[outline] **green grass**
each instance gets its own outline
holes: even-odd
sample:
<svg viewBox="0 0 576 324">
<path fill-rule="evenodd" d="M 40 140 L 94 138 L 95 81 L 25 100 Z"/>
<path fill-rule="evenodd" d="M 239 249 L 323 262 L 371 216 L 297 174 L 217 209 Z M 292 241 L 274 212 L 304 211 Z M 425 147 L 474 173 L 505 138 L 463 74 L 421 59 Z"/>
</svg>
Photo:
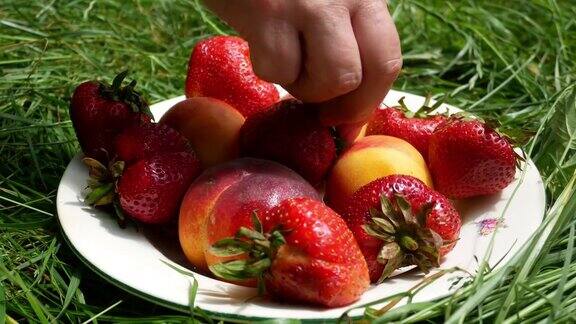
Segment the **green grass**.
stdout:
<svg viewBox="0 0 576 324">
<path fill-rule="evenodd" d="M 93 321 L 175 323 L 191 321 L 189 316 L 150 304 L 109 285 L 81 264 L 67 247 L 60 235 L 56 218 L 55 201 L 57 185 L 66 165 L 78 149 L 67 111 L 69 97 L 75 85 L 84 80 L 96 78 L 108 79 L 127 67 L 150 101 L 155 102 L 182 94 L 188 55 L 195 41 L 208 35 L 229 31 L 193 1 L 144 0 L 138 1 L 38 1 L 0 0 L 0 323 L 26 322 L 82 322 L 97 317 Z M 570 1 L 551 0 L 473 1 L 395 0 L 391 4 L 402 40 L 406 66 L 394 88 L 421 94 L 432 94 L 480 116 L 498 118 L 506 127 L 529 130 L 536 135 L 524 147 L 543 173 L 549 202 L 545 221 L 535 238 L 499 271 L 483 271 L 452 296 L 432 302 L 410 304 L 384 313 L 368 309 L 367 318 L 380 321 L 476 323 L 573 322 L 576 318 L 576 262 L 574 248 L 576 225 L 576 8 Z"/>
</svg>

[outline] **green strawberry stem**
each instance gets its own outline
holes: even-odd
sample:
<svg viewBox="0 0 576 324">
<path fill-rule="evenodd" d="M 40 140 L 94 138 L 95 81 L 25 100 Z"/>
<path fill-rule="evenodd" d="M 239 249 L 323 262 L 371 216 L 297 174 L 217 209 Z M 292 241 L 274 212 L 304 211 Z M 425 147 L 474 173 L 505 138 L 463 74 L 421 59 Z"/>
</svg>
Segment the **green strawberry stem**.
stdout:
<svg viewBox="0 0 576 324">
<path fill-rule="evenodd" d="M 331 135 L 334 140 L 336 148 L 337 155 L 340 155 L 346 147 L 347 145 L 346 141 L 343 138 L 339 133 L 336 127 L 330 127 L 330 131 Z"/>
<path fill-rule="evenodd" d="M 128 74 L 128 70 L 124 70 L 114 77 L 112 84 L 112 89 L 114 92 L 114 94 L 118 94 L 120 92 L 122 83 Z M 114 98 L 117 100 L 120 98 Z"/>
<path fill-rule="evenodd" d="M 98 185 L 85 196 L 85 202 L 90 205 L 97 206 L 107 205 L 112 203 L 112 199 L 114 192 L 114 183 L 106 183 L 104 184 Z"/>
<path fill-rule="evenodd" d="M 502 137 L 514 147 L 520 147 L 526 145 L 535 133 L 526 130 L 503 125 L 499 120 L 488 118 L 482 118 L 465 111 L 462 111 L 450 116 L 451 117 L 449 121 L 441 126 L 439 127 L 445 127 L 456 121 L 473 121 L 475 120 L 483 124 L 485 128 L 495 131 L 498 135 Z M 522 150 L 522 155 L 514 152 L 516 159 L 516 167 L 521 170 L 522 163 L 526 161 L 526 156 Z"/>
<path fill-rule="evenodd" d="M 394 270 L 404 266 L 415 265 L 427 274 L 432 267 L 439 267 L 440 261 L 440 249 L 444 243 L 441 237 L 435 232 L 425 226 L 426 218 L 432 209 L 433 204 L 425 205 L 417 215 L 412 214 L 412 208 L 402 195 L 394 194 L 395 204 L 383 194 L 380 199 L 380 210 L 373 208 L 369 210 L 371 218 L 371 222 L 363 226 L 368 235 L 382 240 L 384 244 L 379 253 L 377 259 L 379 263 L 384 264 L 384 269 L 377 283 L 380 283 L 391 275 Z"/>
<path fill-rule="evenodd" d="M 265 289 L 264 284 L 264 276 L 270 267 L 275 256 L 279 248 L 286 243 L 281 229 L 276 229 L 268 233 L 264 233 L 262 225 L 256 213 L 257 212 L 253 212 L 252 217 L 253 229 L 242 227 L 238 230 L 234 237 L 230 237 L 222 239 L 213 244 L 210 249 L 211 253 L 217 256 L 223 257 L 246 256 L 246 259 L 227 261 L 209 266 L 210 271 L 218 277 L 228 280 L 243 280 L 257 278 L 258 291 L 260 295 L 264 293 Z"/>
<path fill-rule="evenodd" d="M 117 161 L 112 163 L 107 167 L 100 162 L 92 158 L 86 157 L 82 161 L 88 168 L 89 172 L 88 187 L 88 191 L 85 197 L 85 201 L 88 205 L 96 207 L 102 206 L 110 206 L 112 207 L 118 223 L 121 228 L 125 228 L 127 223 L 127 219 L 122 210 L 117 192 L 117 182 L 121 176 L 125 166 L 124 161 Z"/>
<path fill-rule="evenodd" d="M 415 111 L 410 110 L 407 106 L 404 101 L 405 97 L 400 98 L 398 102 L 404 113 L 407 118 L 425 118 L 429 117 L 431 113 L 442 105 L 444 99 L 439 100 L 435 102 L 432 106 L 430 106 L 431 96 L 427 94 L 425 101 L 422 106 Z"/>
<path fill-rule="evenodd" d="M 464 121 L 473 121 L 475 120 L 483 124 L 488 129 L 494 130 L 497 134 L 504 138 L 511 144 L 517 147 L 524 146 L 536 133 L 520 128 L 516 127 L 508 126 L 504 124 L 499 120 L 492 118 L 482 118 L 466 111 L 462 111 L 451 115 L 453 121 L 457 120 Z"/>
<path fill-rule="evenodd" d="M 100 83 L 100 91 L 103 96 L 108 99 L 127 103 L 135 113 L 142 113 L 148 116 L 154 121 L 154 118 L 147 103 L 139 92 L 134 89 L 138 81 L 133 80 L 126 86 L 122 87 L 122 83 L 128 74 L 128 70 L 125 70 L 116 75 L 111 86 L 105 83 Z"/>
<path fill-rule="evenodd" d="M 526 145 L 529 141 L 535 134 L 535 132 L 525 129 L 518 127 L 511 126 L 502 124 L 499 120 L 490 119 L 487 123 L 488 126 L 493 128 L 498 134 L 505 138 L 514 146 L 520 147 Z"/>
<path fill-rule="evenodd" d="M 112 203 L 114 209 L 114 213 L 116 216 L 118 225 L 122 228 L 126 228 L 129 220 L 125 215 L 123 211 L 119 200 L 117 194 L 116 196 Z"/>
</svg>

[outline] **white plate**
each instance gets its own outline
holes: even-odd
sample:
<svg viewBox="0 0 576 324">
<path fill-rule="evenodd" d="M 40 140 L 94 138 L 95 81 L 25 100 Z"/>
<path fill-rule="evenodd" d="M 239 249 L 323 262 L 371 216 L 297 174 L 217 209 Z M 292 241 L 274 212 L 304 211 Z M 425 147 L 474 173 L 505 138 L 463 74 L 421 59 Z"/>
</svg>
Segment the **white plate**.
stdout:
<svg viewBox="0 0 576 324">
<path fill-rule="evenodd" d="M 105 213 L 88 207 L 83 203 L 82 191 L 86 184 L 87 172 L 78 155 L 69 164 L 60 183 L 57 198 L 57 207 L 59 219 L 66 238 L 79 257 L 95 271 L 111 282 L 146 299 L 172 308 L 187 311 L 191 279 L 168 266 L 166 262 L 182 267 L 187 265 L 179 249 L 177 235 L 169 231 L 161 233 L 144 230 L 137 231 L 133 228 L 120 229 L 114 219 Z M 491 219 L 504 219 L 495 234 L 494 248 L 489 260 L 490 265 L 494 265 L 504 257 L 504 262 L 516 252 L 541 223 L 545 207 L 545 192 L 541 178 L 534 164 L 528 160 L 514 182 L 500 194 L 470 201 L 459 205 L 463 220 L 461 238 L 455 248 L 444 260 L 442 268 L 460 267 L 474 273 L 487 251 L 492 236 L 489 230 Z M 199 286 L 195 304 L 206 312 L 247 319 L 274 318 L 290 318 L 324 320 L 337 319 L 348 309 L 408 290 L 419 282 L 424 276 L 420 273 L 412 271 L 395 276 L 379 286 L 372 286 L 357 303 L 348 307 L 329 309 L 280 304 L 254 297 L 257 290 L 222 282 L 201 274 L 195 273 Z M 416 295 L 413 301 L 426 301 L 451 294 L 451 286 L 462 273 L 450 273 L 437 280 Z M 419 107 L 424 101 L 423 97 L 392 90 L 383 103 L 394 106 L 402 96 L 409 107 Z M 172 106 L 185 97 L 178 97 L 153 105 L 151 109 L 157 119 Z M 362 315 L 362 308 L 351 312 L 352 317 Z M 458 110 L 454 107 L 444 105 L 439 109 Z"/>
</svg>

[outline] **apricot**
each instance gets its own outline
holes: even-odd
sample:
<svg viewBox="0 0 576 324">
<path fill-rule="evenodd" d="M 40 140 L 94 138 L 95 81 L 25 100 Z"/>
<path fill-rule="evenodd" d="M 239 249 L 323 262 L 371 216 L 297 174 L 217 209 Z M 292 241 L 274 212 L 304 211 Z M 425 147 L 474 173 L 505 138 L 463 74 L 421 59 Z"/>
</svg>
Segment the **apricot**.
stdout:
<svg viewBox="0 0 576 324">
<path fill-rule="evenodd" d="M 205 97 L 193 97 L 180 102 L 174 106 L 160 119 L 160 123 L 166 124 L 179 132 L 188 139 L 204 167 L 208 167 L 228 161 L 238 157 L 239 153 L 239 147 L 238 142 L 240 129 L 246 119 L 236 109 L 221 100 Z"/>
<path fill-rule="evenodd" d="M 326 187 L 326 202 L 338 212 L 342 213 L 346 207 L 347 201 L 358 189 L 376 179 L 390 175 L 399 174 L 414 176 L 432 188 L 432 182 L 430 174 L 424 159 L 420 153 L 409 143 L 399 138 L 381 135 L 372 135 L 361 138 L 344 151 L 335 164 L 329 175 Z"/>
</svg>

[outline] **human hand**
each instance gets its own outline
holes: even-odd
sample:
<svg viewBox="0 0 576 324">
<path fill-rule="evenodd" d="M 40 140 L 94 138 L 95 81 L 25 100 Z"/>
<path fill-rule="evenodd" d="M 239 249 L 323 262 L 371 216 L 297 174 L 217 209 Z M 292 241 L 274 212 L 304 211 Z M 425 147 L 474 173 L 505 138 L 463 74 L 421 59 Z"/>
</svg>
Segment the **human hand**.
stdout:
<svg viewBox="0 0 576 324">
<path fill-rule="evenodd" d="M 211 9 L 248 41 L 255 73 L 265 80 L 280 84 L 298 99 L 308 102 L 321 102 L 321 117 L 324 123 L 331 125 L 356 125 L 366 120 L 383 99 L 400 71 L 402 64 L 400 44 L 397 32 L 384 0 L 204 0 Z"/>
</svg>

